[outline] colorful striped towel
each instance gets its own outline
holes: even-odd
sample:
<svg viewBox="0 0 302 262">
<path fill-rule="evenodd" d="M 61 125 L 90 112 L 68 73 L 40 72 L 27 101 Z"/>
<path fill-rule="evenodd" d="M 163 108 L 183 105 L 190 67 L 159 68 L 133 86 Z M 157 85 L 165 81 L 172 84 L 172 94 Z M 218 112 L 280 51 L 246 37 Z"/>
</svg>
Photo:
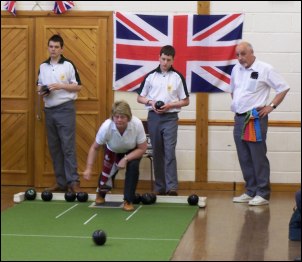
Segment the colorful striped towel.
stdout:
<svg viewBox="0 0 302 262">
<path fill-rule="evenodd" d="M 245 121 L 241 137 L 242 140 L 252 142 L 257 142 L 262 141 L 262 140 L 259 115 L 256 109 L 252 109 L 251 111 L 247 112 L 247 114 L 245 118 Z"/>
</svg>

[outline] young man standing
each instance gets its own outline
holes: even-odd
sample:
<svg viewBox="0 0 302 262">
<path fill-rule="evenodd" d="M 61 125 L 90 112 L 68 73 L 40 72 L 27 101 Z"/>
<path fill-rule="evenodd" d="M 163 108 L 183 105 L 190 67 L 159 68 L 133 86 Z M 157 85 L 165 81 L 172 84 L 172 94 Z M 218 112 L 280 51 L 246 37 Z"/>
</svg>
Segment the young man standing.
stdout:
<svg viewBox="0 0 302 262">
<path fill-rule="evenodd" d="M 68 60 L 62 55 L 63 51 L 64 41 L 60 35 L 53 35 L 48 42 L 48 46 L 49 58 L 40 65 L 38 77 L 38 94 L 42 96 L 45 104 L 44 108 L 45 114 L 48 143 L 50 154 L 52 158 L 54 171 L 56 178 L 56 183 L 51 187 L 46 190 L 53 191 L 65 191 L 69 190 L 75 192 L 80 192 L 79 181 L 79 176 L 77 172 L 77 166 L 75 142 L 75 129 L 76 125 L 75 116 L 75 107 L 74 102 L 77 97 L 77 93 L 81 88 L 81 82 L 76 68 L 70 60 Z"/>
<path fill-rule="evenodd" d="M 141 85 L 137 101 L 145 105 L 148 110 L 148 129 L 150 134 L 151 142 L 153 149 L 154 168 L 155 180 L 155 193 L 161 195 L 178 195 L 177 191 L 178 187 L 177 169 L 176 156 L 175 151 L 177 142 L 178 120 L 178 114 L 183 106 L 189 105 L 189 95 L 184 77 L 172 67 L 174 61 L 175 51 L 173 46 L 168 45 L 161 48 L 159 59 L 160 65 L 155 69 L 146 75 Z M 159 105 L 157 101 L 162 101 L 164 105 Z"/>
</svg>

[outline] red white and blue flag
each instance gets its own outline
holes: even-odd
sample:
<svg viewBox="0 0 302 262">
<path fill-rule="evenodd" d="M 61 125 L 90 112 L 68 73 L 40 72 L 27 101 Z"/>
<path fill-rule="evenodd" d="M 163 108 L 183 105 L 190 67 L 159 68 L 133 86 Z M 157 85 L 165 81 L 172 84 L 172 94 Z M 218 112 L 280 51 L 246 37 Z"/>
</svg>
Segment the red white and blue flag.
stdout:
<svg viewBox="0 0 302 262">
<path fill-rule="evenodd" d="M 6 10 L 14 15 L 16 15 L 16 8 L 15 10 L 16 1 L 6 1 L 4 5 L 4 7 Z"/>
<path fill-rule="evenodd" d="M 230 74 L 233 67 L 237 61 L 235 52 L 235 48 L 242 37 L 243 19 L 243 14 L 217 15 L 152 15 L 125 13 L 116 12 L 114 15 L 114 70 L 113 74 L 114 84 L 113 89 L 120 91 L 135 91 L 143 80 L 146 74 L 156 68 L 159 64 L 159 55 L 161 47 L 165 45 L 174 45 L 176 52 L 173 67 L 185 76 L 189 92 L 230 92 Z"/>
<path fill-rule="evenodd" d="M 73 2 L 75 1 L 55 1 L 54 9 L 54 13 L 58 14 L 62 14 L 66 12 L 68 10 L 74 7 L 74 3 Z"/>
</svg>

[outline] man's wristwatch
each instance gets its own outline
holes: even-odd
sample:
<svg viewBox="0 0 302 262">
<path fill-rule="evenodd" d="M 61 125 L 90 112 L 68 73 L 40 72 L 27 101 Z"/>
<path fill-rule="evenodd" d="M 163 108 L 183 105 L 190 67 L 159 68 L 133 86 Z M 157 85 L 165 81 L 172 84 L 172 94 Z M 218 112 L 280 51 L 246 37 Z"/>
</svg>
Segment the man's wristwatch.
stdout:
<svg viewBox="0 0 302 262">
<path fill-rule="evenodd" d="M 277 107 L 274 103 L 271 103 L 270 106 L 274 109 L 278 108 Z"/>
</svg>

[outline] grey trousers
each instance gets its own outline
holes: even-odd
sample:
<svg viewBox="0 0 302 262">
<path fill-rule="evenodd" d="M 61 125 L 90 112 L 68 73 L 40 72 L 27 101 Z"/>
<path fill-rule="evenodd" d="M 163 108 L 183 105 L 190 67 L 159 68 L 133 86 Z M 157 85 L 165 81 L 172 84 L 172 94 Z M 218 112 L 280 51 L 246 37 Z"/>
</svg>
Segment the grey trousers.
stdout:
<svg viewBox="0 0 302 262">
<path fill-rule="evenodd" d="M 178 122 L 178 113 L 172 113 L 158 114 L 152 111 L 148 112 L 148 128 L 151 140 L 153 150 L 155 185 L 155 191 L 161 193 L 165 193 L 171 190 L 177 190 L 178 188 L 177 166 L 176 155 L 175 151 L 177 142 Z"/>
<path fill-rule="evenodd" d="M 266 155 L 267 151 L 266 141 L 268 122 L 268 117 L 260 118 L 261 133 L 262 137 L 262 142 L 248 142 L 241 139 L 242 130 L 243 130 L 245 116 L 239 116 L 235 115 L 235 123 L 233 135 L 234 135 L 234 140 L 236 145 L 238 158 L 245 182 L 246 194 L 252 197 L 258 195 L 268 200 L 270 199 L 270 166 L 269 161 Z"/>
<path fill-rule="evenodd" d="M 52 158 L 54 171 L 55 173 L 57 184 L 62 188 L 75 181 L 79 181 L 79 176 L 77 172 L 76 147 L 75 149 L 75 129 L 76 125 L 75 118 L 75 112 L 74 101 L 70 101 L 60 105 L 50 108 L 44 108 L 46 120 L 47 135 L 49 151 Z"/>
</svg>

